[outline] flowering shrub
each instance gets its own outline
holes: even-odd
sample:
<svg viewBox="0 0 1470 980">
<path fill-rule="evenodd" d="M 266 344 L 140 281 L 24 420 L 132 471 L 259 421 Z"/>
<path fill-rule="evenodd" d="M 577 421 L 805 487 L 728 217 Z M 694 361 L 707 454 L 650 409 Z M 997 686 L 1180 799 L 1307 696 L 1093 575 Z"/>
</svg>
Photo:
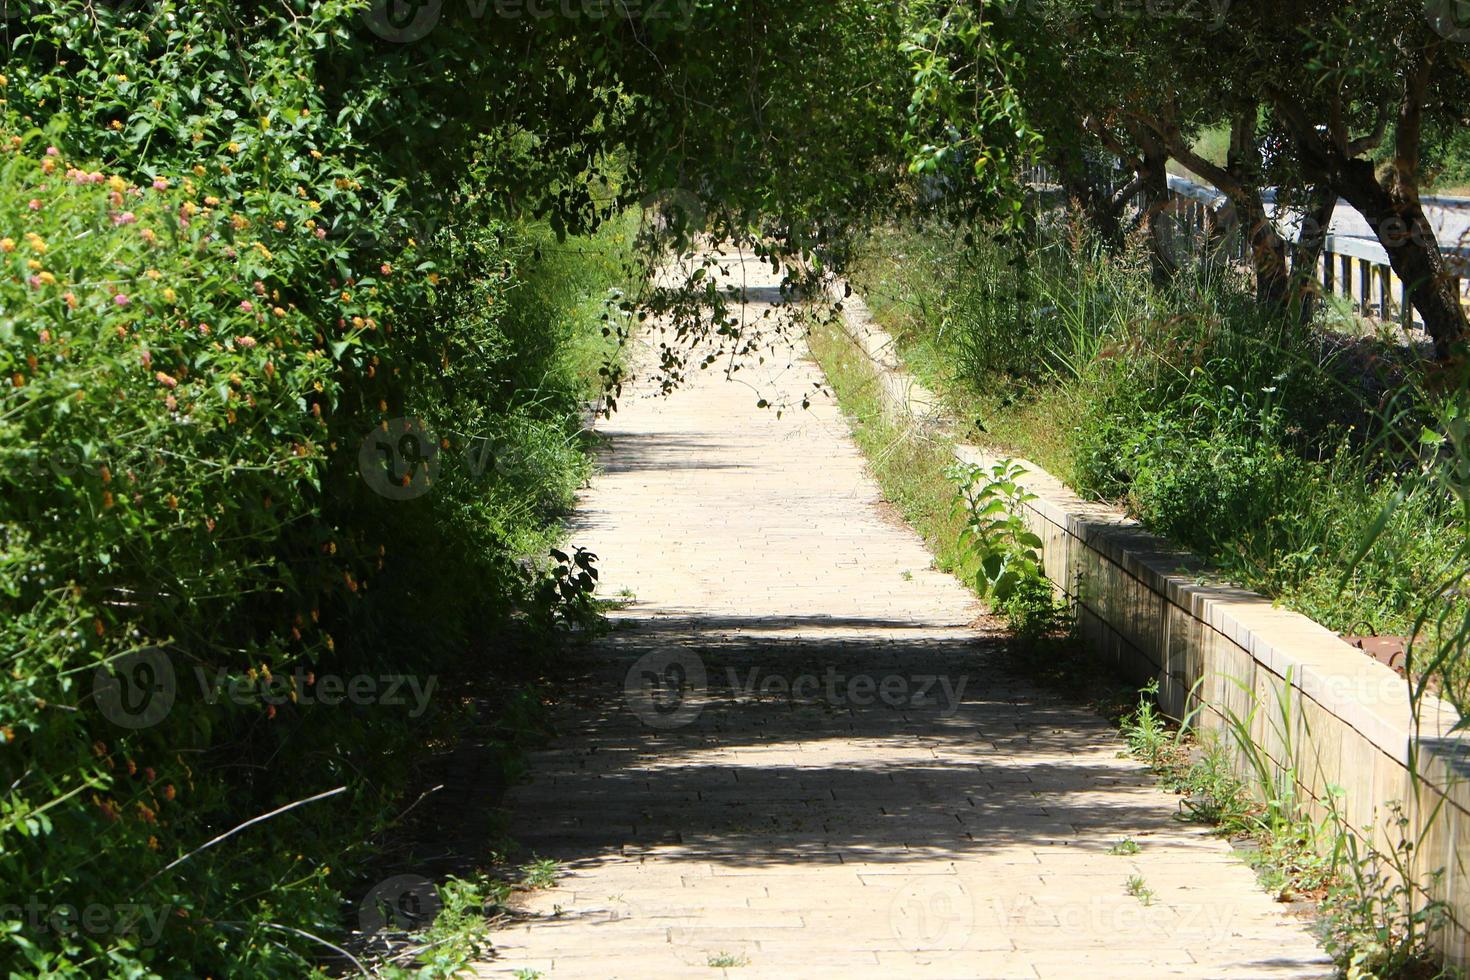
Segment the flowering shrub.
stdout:
<svg viewBox="0 0 1470 980">
<path fill-rule="evenodd" d="M 421 687 L 469 651 L 500 653 L 506 633 L 558 622 L 556 575 L 525 556 L 545 555 L 585 466 L 577 444 L 585 359 L 603 352 L 593 337 L 627 237 L 619 227 L 582 246 L 600 264 L 570 269 L 536 259 L 541 233 L 490 219 L 471 196 L 456 201 L 464 224 L 434 231 L 428 218 L 444 187 L 418 194 L 366 149 L 351 113 L 320 82 L 333 49 L 349 50 L 349 5 L 322 4 L 249 33 L 247 57 L 236 60 L 219 4 L 108 8 L 55 2 L 9 24 L 14 57 L 0 84 L 0 536 L 0 777 L 9 788 L 0 812 L 0 965 L 21 973 L 295 975 L 345 923 L 339 898 L 362 893 L 360 852 L 397 803 L 419 746 L 455 721 L 452 707 L 324 696 L 319 678 L 410 675 Z M 410 424 L 417 454 L 438 456 L 433 481 L 377 457 L 401 444 Z M 160 714 L 140 717 L 107 701 L 142 687 L 164 692 Z M 251 818 L 341 787 L 343 792 L 212 842 Z"/>
</svg>

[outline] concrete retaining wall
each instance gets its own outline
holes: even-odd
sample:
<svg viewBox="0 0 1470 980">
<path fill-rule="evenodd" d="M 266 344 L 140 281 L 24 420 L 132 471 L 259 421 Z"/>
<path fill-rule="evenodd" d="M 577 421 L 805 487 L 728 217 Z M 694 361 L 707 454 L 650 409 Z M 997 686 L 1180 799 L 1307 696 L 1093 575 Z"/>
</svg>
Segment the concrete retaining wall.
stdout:
<svg viewBox="0 0 1470 980">
<path fill-rule="evenodd" d="M 1430 696 L 1414 711 L 1404 680 L 1311 619 L 1276 607 L 1261 595 L 1220 583 L 1205 562 L 1146 531 L 1115 508 L 1084 501 L 1038 467 L 1021 460 L 1028 472 L 1019 481 L 1038 498 L 1027 506 L 1026 520 L 1043 541 L 1046 575 L 1076 606 L 1081 633 L 1090 646 L 1135 683 L 1159 682 L 1161 706 L 1177 719 L 1192 713 L 1196 726 L 1224 733 L 1232 719 L 1244 722 L 1276 779 L 1289 786 L 1315 821 L 1327 817 L 1330 786 L 1340 814 L 1381 849 L 1396 846 L 1404 836 L 1422 841 L 1413 856 L 1415 878 L 1426 883 L 1439 871 L 1433 896 L 1448 903 L 1453 920 L 1437 939 L 1452 964 L 1470 964 L 1470 739 L 1450 733 L 1459 717 L 1451 706 Z M 843 299 L 845 327 L 879 372 L 887 411 L 896 418 L 931 428 L 946 424 L 940 402 L 902 369 L 890 338 L 873 321 L 860 297 Z M 957 458 L 988 467 L 999 460 L 977 447 L 956 446 Z M 1401 803 L 1408 830 L 1392 824 L 1391 802 Z M 1246 751 L 1235 750 L 1241 775 L 1254 780 Z"/>
</svg>

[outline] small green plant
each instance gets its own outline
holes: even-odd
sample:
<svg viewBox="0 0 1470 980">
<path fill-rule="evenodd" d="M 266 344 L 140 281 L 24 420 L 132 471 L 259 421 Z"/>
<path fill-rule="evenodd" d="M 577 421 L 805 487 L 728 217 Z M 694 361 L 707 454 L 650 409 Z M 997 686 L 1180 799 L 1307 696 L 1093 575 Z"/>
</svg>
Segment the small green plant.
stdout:
<svg viewBox="0 0 1470 980">
<path fill-rule="evenodd" d="M 1126 885 L 1127 893 L 1137 899 L 1142 905 L 1149 906 L 1153 904 L 1156 894 L 1147 884 L 1143 876 L 1135 875 L 1129 878 Z"/>
<path fill-rule="evenodd" d="M 1140 849 L 1136 841 L 1130 838 L 1125 838 L 1114 844 L 1109 850 L 1108 853 L 1115 856 L 1127 856 L 1137 854 Z"/>
<path fill-rule="evenodd" d="M 528 888 L 539 889 L 552 887 L 557 879 L 560 870 L 557 862 L 551 859 L 537 859 L 521 868 L 524 883 Z"/>
<path fill-rule="evenodd" d="M 1139 691 L 1139 701 L 1134 711 L 1121 720 L 1121 731 L 1130 754 L 1146 763 L 1156 772 L 1163 773 L 1178 762 L 1181 749 L 1180 736 L 1172 730 L 1156 704 L 1158 682 L 1152 682 Z"/>
<path fill-rule="evenodd" d="M 421 931 L 405 936 L 388 951 L 375 959 L 376 970 L 371 974 L 393 980 L 445 980 L 462 975 L 465 969 L 485 956 L 486 945 L 483 939 L 488 911 L 500 906 L 504 896 L 498 882 L 481 877 L 474 880 L 450 878 L 439 885 L 437 891 L 441 906 L 434 919 Z"/>
<path fill-rule="evenodd" d="M 1014 630 L 1022 637 L 1033 640 L 1056 629 L 1062 617 L 1043 569 L 1043 541 L 1027 525 L 1023 508 L 1036 497 L 1018 482 L 1026 469 L 1009 458 L 987 467 L 961 463 L 951 469 L 949 476 L 960 486 L 955 506 L 964 523 L 962 546 L 967 549 L 976 567 L 973 583 L 976 591 L 1006 617 Z"/>
<path fill-rule="evenodd" d="M 979 563 L 975 586 L 979 593 L 1003 605 L 1029 580 L 1041 578 L 1041 550 L 1044 542 L 1027 527 L 1023 511 L 1024 505 L 1037 498 L 1018 483 L 1025 470 L 1019 463 L 1006 459 L 987 467 L 971 464 L 956 465 L 951 476 L 960 485 L 960 498 L 955 506 L 964 508 L 967 517 L 966 532 L 973 552 Z"/>
<path fill-rule="evenodd" d="M 513 976 L 518 980 L 540 980 L 545 975 L 541 971 L 529 968 L 521 968 L 514 971 Z"/>
<path fill-rule="evenodd" d="M 732 954 L 722 951 L 709 957 L 707 963 L 711 968 L 728 968 L 743 967 L 749 965 L 749 958 L 744 954 Z"/>
<path fill-rule="evenodd" d="M 1428 940 L 1448 919 L 1449 907 L 1434 895 L 1443 873 L 1440 869 L 1423 876 L 1416 874 L 1414 856 L 1427 831 L 1415 835 L 1401 803 L 1393 801 L 1386 804 L 1393 845 L 1386 850 L 1375 845 L 1371 832 L 1360 836 L 1351 829 L 1332 796 L 1331 817 L 1338 829 L 1335 857 L 1339 859 L 1341 875 L 1324 902 L 1325 946 L 1348 978 L 1435 976 L 1435 955 Z M 1424 825 L 1433 826 L 1433 816 Z"/>
</svg>

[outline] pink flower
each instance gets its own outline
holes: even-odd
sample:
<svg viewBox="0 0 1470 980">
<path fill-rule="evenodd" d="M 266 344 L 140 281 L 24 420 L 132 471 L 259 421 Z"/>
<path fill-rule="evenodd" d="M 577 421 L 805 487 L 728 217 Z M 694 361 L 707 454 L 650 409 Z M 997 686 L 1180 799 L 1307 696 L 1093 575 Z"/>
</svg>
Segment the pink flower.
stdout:
<svg viewBox="0 0 1470 980">
<path fill-rule="evenodd" d="M 319 226 L 315 230 L 315 236 L 319 239 L 323 239 L 328 236 L 325 228 Z"/>
<path fill-rule="evenodd" d="M 60 155 L 60 151 L 58 147 L 54 146 L 48 146 L 44 154 L 49 157 L 56 157 Z"/>
<path fill-rule="evenodd" d="M 38 289 L 42 286 L 42 281 L 39 276 L 34 274 L 29 277 L 28 281 L 32 289 Z"/>
<path fill-rule="evenodd" d="M 40 211 L 42 207 L 41 200 L 32 198 L 28 203 L 29 209 L 33 211 Z"/>
<path fill-rule="evenodd" d="M 235 337 L 235 343 L 240 347 L 248 350 L 253 348 L 257 345 L 257 341 L 252 336 L 239 336 Z"/>
<path fill-rule="evenodd" d="M 115 225 L 128 225 L 136 222 L 138 220 L 132 211 L 126 211 L 114 216 L 112 220 Z"/>
<path fill-rule="evenodd" d="M 173 395 L 168 395 L 165 399 L 165 404 L 169 411 L 176 411 L 177 407 L 177 401 Z"/>
<path fill-rule="evenodd" d="M 143 350 L 141 353 L 141 360 L 145 369 L 151 365 L 152 359 L 151 352 L 147 350 Z"/>
<path fill-rule="evenodd" d="M 152 185 L 155 190 L 159 191 L 163 191 L 167 190 L 169 185 L 167 180 L 161 177 L 158 177 L 153 180 Z"/>
<path fill-rule="evenodd" d="M 164 372 L 160 371 L 155 374 L 156 380 L 161 384 L 170 389 L 175 388 L 178 383 L 176 379 Z"/>
<path fill-rule="evenodd" d="M 114 298 L 114 303 L 118 306 L 125 306 L 129 305 L 131 301 L 129 297 L 125 294 L 119 293 Z"/>
<path fill-rule="evenodd" d="M 239 307 L 242 311 L 249 312 L 253 310 L 253 304 L 248 300 L 242 300 Z"/>
</svg>

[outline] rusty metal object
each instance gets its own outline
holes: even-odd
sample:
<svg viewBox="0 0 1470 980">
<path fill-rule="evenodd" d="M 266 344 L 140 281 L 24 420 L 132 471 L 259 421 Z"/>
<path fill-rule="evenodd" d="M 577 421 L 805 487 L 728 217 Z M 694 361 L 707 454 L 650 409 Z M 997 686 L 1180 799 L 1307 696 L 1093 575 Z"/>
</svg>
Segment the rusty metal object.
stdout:
<svg viewBox="0 0 1470 980">
<path fill-rule="evenodd" d="M 1401 676 L 1405 675 L 1405 667 L 1407 659 L 1407 649 L 1412 638 L 1403 636 L 1351 635 L 1342 635 L 1342 639 L 1394 670 Z"/>
</svg>

